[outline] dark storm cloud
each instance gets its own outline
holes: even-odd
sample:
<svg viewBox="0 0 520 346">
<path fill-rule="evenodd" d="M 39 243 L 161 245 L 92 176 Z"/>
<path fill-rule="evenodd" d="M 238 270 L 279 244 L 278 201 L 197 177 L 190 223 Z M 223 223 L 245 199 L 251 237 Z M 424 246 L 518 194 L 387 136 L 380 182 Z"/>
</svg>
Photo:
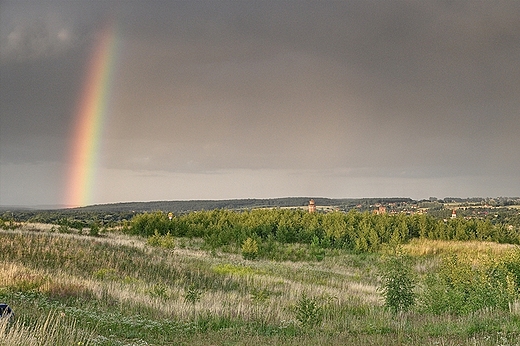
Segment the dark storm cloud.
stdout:
<svg viewBox="0 0 520 346">
<path fill-rule="evenodd" d="M 107 118 L 101 158 L 106 169 L 151 174 L 195 174 L 273 170 L 299 172 L 299 177 L 321 175 L 335 179 L 375 179 L 383 193 L 398 194 L 401 179 L 445 179 L 446 186 L 454 187 L 457 177 L 481 177 L 472 182 L 508 177 L 500 187 L 520 180 L 520 135 L 520 3 L 513 1 L 359 1 L 183 1 L 84 1 L 9 1 L 2 3 L 0 29 L 1 164 L 51 161 L 66 166 L 68 138 L 95 32 L 108 17 L 116 18 L 120 49 L 112 93 L 111 112 Z M 464 190 L 479 195 L 479 185 Z M 518 183 L 508 189 L 518 194 Z"/>
<path fill-rule="evenodd" d="M 519 87 L 518 65 L 513 57 L 518 56 L 518 5 L 508 2 L 498 9 L 485 3 L 472 2 L 456 6 L 440 3 L 405 2 L 371 3 L 365 1 L 349 3 L 280 3 L 270 6 L 264 3 L 218 12 L 213 16 L 200 10 L 200 21 L 184 18 L 181 29 L 162 30 L 157 39 L 170 43 L 163 48 L 153 49 L 154 41 L 141 40 L 140 51 L 154 53 L 137 60 L 150 59 L 148 67 L 137 71 L 133 80 L 143 80 L 143 84 L 125 83 L 134 89 L 129 94 L 143 93 L 155 81 L 149 104 L 141 104 L 141 114 L 171 99 L 172 114 L 177 104 L 196 104 L 199 109 L 183 112 L 186 118 L 172 116 L 171 127 L 158 121 L 152 126 L 142 117 L 140 130 L 148 128 L 150 138 L 161 134 L 161 130 L 182 137 L 197 138 L 202 145 L 216 135 L 220 143 L 229 142 L 218 158 L 224 160 L 227 152 L 235 164 L 249 166 L 230 150 L 239 146 L 246 147 L 253 163 L 260 164 L 258 157 L 267 145 L 271 165 L 283 165 L 296 155 L 303 161 L 313 161 L 302 148 L 314 137 L 319 139 L 336 158 L 336 165 L 345 165 L 346 158 L 356 166 L 364 164 L 366 156 L 374 158 L 372 164 L 420 164 L 424 153 L 434 141 L 446 157 L 460 161 L 478 142 L 497 141 L 495 134 L 514 126 L 508 107 L 514 108 Z M 379 149 L 391 142 L 394 151 L 411 153 L 404 158 Z M 347 144 L 362 155 L 358 158 L 340 153 Z M 211 119 L 217 119 L 227 140 L 213 132 L 215 124 Z M 357 139 L 349 142 L 339 141 L 333 130 Z M 336 122 L 328 136 L 326 126 L 321 134 L 318 126 Z M 284 150 L 292 140 L 302 144 L 294 150 Z M 440 158 L 432 164 L 452 164 Z M 371 143 L 360 143 L 361 138 L 371 138 Z M 205 109 L 200 105 L 208 102 L 212 105 Z M 301 126 L 307 122 L 318 125 Z"/>
</svg>

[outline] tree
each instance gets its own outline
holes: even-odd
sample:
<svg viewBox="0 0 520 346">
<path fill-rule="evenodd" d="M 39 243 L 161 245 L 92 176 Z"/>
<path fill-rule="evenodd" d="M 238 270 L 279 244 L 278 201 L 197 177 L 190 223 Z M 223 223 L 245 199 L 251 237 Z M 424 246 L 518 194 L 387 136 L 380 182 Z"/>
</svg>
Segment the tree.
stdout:
<svg viewBox="0 0 520 346">
<path fill-rule="evenodd" d="M 382 293 L 385 299 L 385 306 L 395 313 L 409 310 L 415 303 L 415 296 L 414 289 L 416 284 L 411 265 L 411 259 L 407 256 L 404 255 L 397 249 L 394 254 L 386 258 L 383 263 L 381 272 L 382 282 L 379 289 Z"/>
</svg>

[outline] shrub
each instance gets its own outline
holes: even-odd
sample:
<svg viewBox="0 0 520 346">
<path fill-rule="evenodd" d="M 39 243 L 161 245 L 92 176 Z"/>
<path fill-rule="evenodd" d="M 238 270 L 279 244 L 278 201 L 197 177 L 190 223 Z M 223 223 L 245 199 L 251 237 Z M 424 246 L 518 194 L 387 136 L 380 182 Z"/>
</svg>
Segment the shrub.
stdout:
<svg viewBox="0 0 520 346">
<path fill-rule="evenodd" d="M 325 255 L 325 250 L 322 246 L 322 242 L 320 242 L 320 239 L 316 236 L 314 236 L 310 245 L 311 249 L 312 256 L 318 261 L 322 261 L 324 259 Z"/>
<path fill-rule="evenodd" d="M 69 226 L 64 224 L 59 226 L 58 231 L 60 233 L 67 233 L 65 234 L 71 233 L 71 230 Z"/>
<path fill-rule="evenodd" d="M 91 236 L 98 237 L 100 234 L 100 227 L 98 223 L 94 222 L 90 224 L 89 231 L 89 235 Z"/>
<path fill-rule="evenodd" d="M 323 318 L 323 307 L 319 303 L 318 299 L 314 297 L 310 298 L 305 294 L 303 294 L 298 301 L 294 307 L 293 310 L 295 317 L 302 326 L 307 327 L 312 327 L 316 326 L 322 322 Z"/>
<path fill-rule="evenodd" d="M 160 235 L 158 231 L 156 230 L 155 229 L 155 234 L 147 239 L 147 244 L 153 246 L 158 247 L 162 247 L 164 248 L 173 250 L 175 247 L 175 240 L 174 238 L 169 232 L 165 235 Z"/>
<path fill-rule="evenodd" d="M 429 274 L 425 282 L 425 289 L 422 298 L 423 307 L 426 311 L 438 314 L 442 313 L 467 314 L 485 308 L 497 308 L 505 310 L 519 297 L 516 274 L 512 271 L 507 258 L 486 258 L 478 260 L 467 256 L 455 255 L 444 256 L 438 272 Z"/>
<path fill-rule="evenodd" d="M 415 296 L 414 289 L 416 284 L 412 269 L 410 257 L 403 255 L 399 250 L 395 254 L 390 256 L 384 260 L 381 273 L 382 280 L 381 285 L 379 288 L 383 295 L 385 300 L 385 306 L 395 313 L 409 310 L 415 303 Z"/>
<path fill-rule="evenodd" d="M 251 260 L 256 259 L 256 258 L 258 254 L 258 246 L 257 241 L 251 238 L 247 238 L 242 245 L 242 255 L 244 259 Z"/>
<path fill-rule="evenodd" d="M 130 222 L 131 226 L 128 230 L 129 233 L 134 235 L 151 236 L 157 232 L 160 234 L 166 234 L 169 230 L 170 222 L 167 216 L 163 213 L 159 212 L 153 213 L 147 213 L 141 214 L 134 216 Z"/>
<path fill-rule="evenodd" d="M 202 295 L 202 291 L 195 285 L 193 285 L 193 284 L 189 286 L 185 292 L 184 298 L 184 302 L 191 305 L 192 307 L 193 314 L 193 318 L 195 318 L 195 307 L 196 303 L 200 301 Z"/>
</svg>

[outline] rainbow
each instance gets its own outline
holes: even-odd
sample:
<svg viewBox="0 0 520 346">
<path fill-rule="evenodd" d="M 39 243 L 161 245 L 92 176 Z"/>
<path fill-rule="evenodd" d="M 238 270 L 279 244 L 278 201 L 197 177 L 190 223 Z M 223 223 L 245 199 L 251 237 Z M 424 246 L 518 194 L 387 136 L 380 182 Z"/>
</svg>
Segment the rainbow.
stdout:
<svg viewBox="0 0 520 346">
<path fill-rule="evenodd" d="M 114 21 L 110 20 L 102 28 L 96 38 L 87 66 L 84 82 L 74 118 L 74 125 L 71 145 L 69 170 L 67 174 L 66 200 L 65 204 L 70 207 L 83 206 L 92 202 L 96 171 L 98 164 L 103 126 L 109 111 L 111 84 L 113 78 L 117 47 L 116 26 Z"/>
</svg>

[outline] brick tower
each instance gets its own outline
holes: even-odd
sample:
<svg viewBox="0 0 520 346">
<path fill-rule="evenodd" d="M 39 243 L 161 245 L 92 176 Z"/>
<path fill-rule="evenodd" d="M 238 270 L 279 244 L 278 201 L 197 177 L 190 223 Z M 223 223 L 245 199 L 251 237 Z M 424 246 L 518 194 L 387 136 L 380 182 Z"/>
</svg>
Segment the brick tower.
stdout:
<svg viewBox="0 0 520 346">
<path fill-rule="evenodd" d="M 308 209 L 309 213 L 312 213 L 316 211 L 316 207 L 315 202 L 312 198 L 309 202 Z"/>
</svg>

